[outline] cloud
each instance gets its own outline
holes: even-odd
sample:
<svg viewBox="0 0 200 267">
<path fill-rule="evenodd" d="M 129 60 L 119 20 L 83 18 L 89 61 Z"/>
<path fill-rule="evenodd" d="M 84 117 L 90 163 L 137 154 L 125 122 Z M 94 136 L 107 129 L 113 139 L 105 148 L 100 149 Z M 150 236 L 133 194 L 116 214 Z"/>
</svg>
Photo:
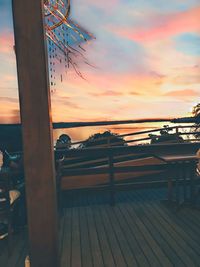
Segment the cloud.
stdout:
<svg viewBox="0 0 200 267">
<path fill-rule="evenodd" d="M 168 79 L 168 81 L 166 78 L 166 82 L 169 82 L 175 85 L 183 85 L 181 86 L 189 85 L 198 85 L 200 82 L 200 69 L 199 65 L 195 65 L 191 66 L 183 66 L 178 68 L 174 68 L 172 73 Z"/>
<path fill-rule="evenodd" d="M 0 119 L 0 123 L 19 123 L 20 121 L 20 114 L 18 105 L 14 105 L 11 103 L 1 103 L 1 110 Z"/>
<path fill-rule="evenodd" d="M 0 35 L 0 53 L 2 57 L 2 54 L 6 54 L 7 55 L 11 54 L 12 50 L 13 50 L 14 38 L 13 33 L 9 31 L 10 32 L 1 32 Z"/>
<path fill-rule="evenodd" d="M 134 96 L 138 96 L 142 94 L 138 93 L 140 92 L 130 91 L 129 94 Z"/>
<path fill-rule="evenodd" d="M 106 12 L 110 12 L 110 8 L 111 9 L 115 7 L 119 4 L 120 0 L 112 0 L 106 1 L 106 4 L 105 1 L 99 1 L 89 0 L 85 0 L 84 3 L 85 5 L 89 5 L 93 7 L 101 9 Z M 76 3 L 74 4 L 74 8 L 76 8 Z M 76 0 L 74 1 L 75 3 L 76 1 Z"/>
<path fill-rule="evenodd" d="M 192 101 L 196 98 L 199 98 L 200 96 L 200 92 L 195 91 L 197 90 L 189 89 L 184 89 L 182 90 L 176 90 L 167 92 L 164 94 L 162 95 L 165 97 L 169 97 L 174 99 L 187 100 L 185 101 L 191 100 L 189 101 L 193 100 Z"/>
<path fill-rule="evenodd" d="M 11 97 L 1 97 L 0 95 L 0 102 L 12 103 L 17 104 L 19 103 L 19 100 L 15 98 Z"/>
<path fill-rule="evenodd" d="M 200 18 L 200 7 L 196 7 L 194 8 L 180 12 L 168 14 L 156 14 L 151 17 L 147 17 L 145 25 L 138 25 L 135 29 L 134 25 L 126 28 L 124 27 L 122 28 L 118 27 L 116 28 L 111 25 L 110 29 L 120 36 L 131 40 L 137 42 L 145 43 L 151 41 L 168 38 L 175 35 L 183 33 L 188 32 L 200 33 L 199 16 Z"/>
<path fill-rule="evenodd" d="M 74 102 L 72 100 L 70 97 L 68 97 L 60 95 L 57 94 L 55 97 L 52 97 L 52 103 L 58 105 L 56 106 L 63 105 L 61 106 L 66 106 L 71 109 L 81 109 L 81 106 Z"/>
<path fill-rule="evenodd" d="M 173 83 L 175 84 L 190 85 L 195 84 L 199 84 L 200 82 L 200 75 L 190 74 L 187 75 L 186 73 L 186 76 L 181 75 L 179 76 L 175 76 L 172 80 Z"/>
<path fill-rule="evenodd" d="M 110 90 L 105 90 L 107 91 L 98 92 L 94 92 L 90 93 L 91 96 L 98 97 L 107 97 L 111 96 L 109 97 L 118 96 L 122 96 L 123 94 L 122 92 Z"/>
</svg>

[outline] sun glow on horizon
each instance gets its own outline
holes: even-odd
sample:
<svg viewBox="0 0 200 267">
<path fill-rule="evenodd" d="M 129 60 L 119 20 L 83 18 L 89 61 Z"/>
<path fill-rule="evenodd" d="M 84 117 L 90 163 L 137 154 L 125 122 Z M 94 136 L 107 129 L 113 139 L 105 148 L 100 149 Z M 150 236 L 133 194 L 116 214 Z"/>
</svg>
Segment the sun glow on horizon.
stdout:
<svg viewBox="0 0 200 267">
<path fill-rule="evenodd" d="M 173 118 L 187 116 L 191 111 L 193 106 L 200 101 L 200 51 L 199 47 L 200 39 L 200 25 L 199 21 L 200 11 L 200 4 L 194 0 L 182 1 L 176 0 L 169 4 L 154 0 L 144 1 L 114 0 L 110 1 L 74 0 L 72 4 L 72 17 L 97 38 L 87 45 L 86 54 L 87 60 L 95 67 L 79 62 L 81 71 L 85 79 L 81 79 L 71 68 L 63 76 L 62 82 L 58 80 L 51 96 L 53 121 L 77 121 L 130 119 L 158 117 L 169 117 Z M 0 123 L 10 123 L 19 122 L 19 102 L 18 97 L 13 35 L 11 8 L 11 3 L 5 0 L 0 3 L 1 24 L 0 29 L 0 58 L 1 62 L 0 69 Z"/>
</svg>

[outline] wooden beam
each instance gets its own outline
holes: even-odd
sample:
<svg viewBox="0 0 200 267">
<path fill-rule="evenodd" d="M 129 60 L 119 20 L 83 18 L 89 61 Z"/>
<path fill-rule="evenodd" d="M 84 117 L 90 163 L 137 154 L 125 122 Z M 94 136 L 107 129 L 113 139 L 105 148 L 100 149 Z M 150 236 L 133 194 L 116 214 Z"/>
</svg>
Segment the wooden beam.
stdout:
<svg viewBox="0 0 200 267">
<path fill-rule="evenodd" d="M 112 152 L 114 156 L 122 155 L 135 154 L 139 155 L 140 154 L 146 154 L 150 155 L 150 154 L 155 157 L 160 157 L 168 155 L 191 155 L 196 154 L 200 147 L 200 142 L 195 142 L 197 143 L 186 143 L 156 144 L 144 145 L 124 146 L 102 147 L 92 147 L 83 149 L 75 150 L 77 149 L 67 150 L 56 150 L 55 154 L 56 152 L 57 157 L 61 155 L 65 155 L 69 158 L 70 157 L 94 157 L 92 156 L 98 157 L 102 156 L 103 157 L 107 157 L 107 155 L 111 152 Z"/>
<path fill-rule="evenodd" d="M 46 48 L 44 40 L 43 17 L 43 1 L 39 0 L 13 0 L 13 11 L 15 39 L 15 44 L 20 102 L 20 108 L 22 124 L 24 155 L 26 194 L 28 213 L 29 246 L 30 252 L 31 267 L 55 267 L 59 266 L 58 259 L 57 208 L 56 197 L 56 190 L 53 149 L 52 136 L 52 127 L 49 86 L 47 61 L 46 54 Z"/>
</svg>

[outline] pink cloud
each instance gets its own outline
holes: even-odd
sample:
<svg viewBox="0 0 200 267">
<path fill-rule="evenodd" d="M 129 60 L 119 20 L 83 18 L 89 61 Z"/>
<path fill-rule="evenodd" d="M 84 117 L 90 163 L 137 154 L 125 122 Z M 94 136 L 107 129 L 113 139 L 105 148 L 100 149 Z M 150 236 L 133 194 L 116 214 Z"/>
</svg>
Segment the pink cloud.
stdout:
<svg viewBox="0 0 200 267">
<path fill-rule="evenodd" d="M 115 32 L 121 36 L 139 42 L 146 42 L 158 39 L 160 39 L 179 34 L 186 32 L 196 32 L 200 33 L 200 26 L 199 22 L 200 12 L 200 6 L 186 11 L 173 14 L 154 16 L 151 20 L 147 21 L 149 26 L 140 26 L 136 28 L 132 27 L 133 28 L 117 28 L 111 29 Z"/>
<path fill-rule="evenodd" d="M 6 32 L 5 32 L 1 34 L 0 37 L 0 53 L 7 54 L 8 54 L 12 51 L 14 43 L 14 38 L 13 34 Z"/>
<path fill-rule="evenodd" d="M 182 89 L 184 90 L 180 90 L 170 91 L 164 94 L 164 96 L 174 97 L 179 98 L 192 98 L 200 96 L 200 95 L 197 91 L 190 89 Z"/>
</svg>

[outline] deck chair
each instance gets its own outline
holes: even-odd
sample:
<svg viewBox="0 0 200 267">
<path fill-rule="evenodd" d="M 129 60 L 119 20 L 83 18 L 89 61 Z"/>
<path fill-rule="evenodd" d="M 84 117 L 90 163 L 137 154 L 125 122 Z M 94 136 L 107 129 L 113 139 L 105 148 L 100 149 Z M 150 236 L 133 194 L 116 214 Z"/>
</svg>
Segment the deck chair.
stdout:
<svg viewBox="0 0 200 267">
<path fill-rule="evenodd" d="M 1 233 L 0 239 L 2 239 L 8 236 L 8 246 L 10 252 L 13 228 L 13 219 L 14 215 L 15 207 L 20 197 L 20 192 L 17 190 L 11 190 L 10 174 L 8 170 L 1 170 L 0 173 L 0 224 L 6 226 L 6 232 L 2 234 Z"/>
</svg>

